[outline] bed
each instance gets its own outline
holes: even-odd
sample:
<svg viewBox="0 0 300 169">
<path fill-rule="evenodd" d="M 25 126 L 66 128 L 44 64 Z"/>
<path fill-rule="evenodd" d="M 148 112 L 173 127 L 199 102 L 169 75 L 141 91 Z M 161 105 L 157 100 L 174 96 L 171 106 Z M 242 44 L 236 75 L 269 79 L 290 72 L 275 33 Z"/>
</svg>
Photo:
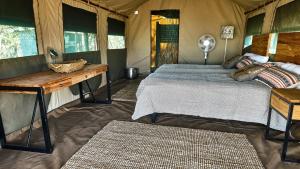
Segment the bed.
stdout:
<svg viewBox="0 0 300 169">
<path fill-rule="evenodd" d="M 270 92 L 271 88 L 264 83 L 255 80 L 242 82 L 235 81 L 228 76 L 235 69 L 224 69 L 219 65 L 193 65 L 179 64 L 177 65 L 163 65 L 152 74 L 142 81 L 136 93 L 137 101 L 134 113 L 132 117 L 135 120 L 141 117 L 155 113 L 164 113 L 179 114 L 227 120 L 232 120 L 262 124 L 266 125 L 269 107 Z M 295 33 L 280 33 L 278 37 L 277 53 L 273 59 L 277 62 L 289 62 L 299 64 L 299 57 L 297 45 L 300 41 L 300 32 Z M 268 54 L 268 46 L 270 38 L 268 34 L 253 36 L 253 44 L 251 48 L 252 52 L 265 56 Z M 271 120 L 271 128 L 283 131 L 285 130 L 286 120 L 276 112 Z"/>
<path fill-rule="evenodd" d="M 266 124 L 268 112 L 270 92 L 271 89 L 265 85 L 257 81 L 237 82 L 228 76 L 229 72 L 233 71 L 232 69 L 226 70 L 217 65 L 212 66 L 186 65 L 164 65 L 155 72 L 142 81 L 137 91 L 137 102 L 134 113 L 132 117 L 135 120 L 141 117 L 155 113 L 166 113 L 187 115 L 228 120 L 233 120 L 257 123 Z M 272 118 L 271 128 L 279 130 L 284 130 L 286 121 L 283 117 L 277 115 Z"/>
</svg>

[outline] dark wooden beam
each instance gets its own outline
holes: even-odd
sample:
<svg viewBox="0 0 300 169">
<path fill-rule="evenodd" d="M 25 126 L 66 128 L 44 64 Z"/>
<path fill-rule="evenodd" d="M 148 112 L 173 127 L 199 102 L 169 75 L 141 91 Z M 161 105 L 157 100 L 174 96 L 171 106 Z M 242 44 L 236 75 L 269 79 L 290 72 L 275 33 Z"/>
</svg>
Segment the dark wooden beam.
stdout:
<svg viewBox="0 0 300 169">
<path fill-rule="evenodd" d="M 265 3 L 266 4 L 261 5 L 256 8 L 245 12 L 244 14 L 246 15 L 250 13 L 260 9 L 274 2 L 277 2 L 273 0 L 271 0 Z"/>
<path fill-rule="evenodd" d="M 110 9 L 102 6 L 100 5 L 87 0 L 81 0 L 84 2 L 91 5 L 102 9 L 117 15 L 121 16 L 125 18 L 128 18 L 128 16 L 120 13 L 116 11 Z"/>
</svg>

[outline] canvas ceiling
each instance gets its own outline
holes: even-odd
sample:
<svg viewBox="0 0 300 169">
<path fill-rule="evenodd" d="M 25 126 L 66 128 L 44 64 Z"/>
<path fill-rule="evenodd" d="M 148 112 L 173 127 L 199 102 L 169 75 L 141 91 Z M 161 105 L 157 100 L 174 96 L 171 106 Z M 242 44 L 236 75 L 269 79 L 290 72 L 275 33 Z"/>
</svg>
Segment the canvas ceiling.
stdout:
<svg viewBox="0 0 300 169">
<path fill-rule="evenodd" d="M 128 15 L 138 8 L 139 6 L 148 1 L 149 0 L 91 0 L 89 1 L 102 6 L 118 12 L 123 14 Z M 254 9 L 261 5 L 262 5 L 267 2 L 273 0 L 231 0 L 233 1 L 246 10 L 246 11 Z M 83 0 L 86 1 L 88 0 Z M 207 1 L 209 0 L 205 0 Z"/>
</svg>

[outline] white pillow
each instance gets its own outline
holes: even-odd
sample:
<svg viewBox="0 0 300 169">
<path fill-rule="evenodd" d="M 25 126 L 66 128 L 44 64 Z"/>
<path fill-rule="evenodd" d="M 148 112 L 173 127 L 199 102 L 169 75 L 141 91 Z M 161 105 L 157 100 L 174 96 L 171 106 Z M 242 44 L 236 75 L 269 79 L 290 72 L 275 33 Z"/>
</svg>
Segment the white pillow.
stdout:
<svg viewBox="0 0 300 169">
<path fill-rule="evenodd" d="M 300 76 L 300 65 L 295 64 L 291 63 L 283 63 L 285 64 L 281 64 L 279 67 L 285 70 L 296 74 Z"/>
<path fill-rule="evenodd" d="M 267 63 L 269 59 L 269 57 L 267 56 L 258 55 L 253 53 L 245 53 L 244 56 L 248 56 L 250 59 L 260 63 Z"/>
</svg>

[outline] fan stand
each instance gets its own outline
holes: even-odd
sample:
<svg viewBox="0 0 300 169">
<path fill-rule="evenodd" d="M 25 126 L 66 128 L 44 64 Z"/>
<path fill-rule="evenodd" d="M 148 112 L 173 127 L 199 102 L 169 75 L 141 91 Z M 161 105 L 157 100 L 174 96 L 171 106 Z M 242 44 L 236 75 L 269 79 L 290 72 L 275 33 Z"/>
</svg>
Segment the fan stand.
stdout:
<svg viewBox="0 0 300 169">
<path fill-rule="evenodd" d="M 208 52 L 205 52 L 205 60 L 204 64 L 207 65 L 207 60 Z"/>
</svg>

